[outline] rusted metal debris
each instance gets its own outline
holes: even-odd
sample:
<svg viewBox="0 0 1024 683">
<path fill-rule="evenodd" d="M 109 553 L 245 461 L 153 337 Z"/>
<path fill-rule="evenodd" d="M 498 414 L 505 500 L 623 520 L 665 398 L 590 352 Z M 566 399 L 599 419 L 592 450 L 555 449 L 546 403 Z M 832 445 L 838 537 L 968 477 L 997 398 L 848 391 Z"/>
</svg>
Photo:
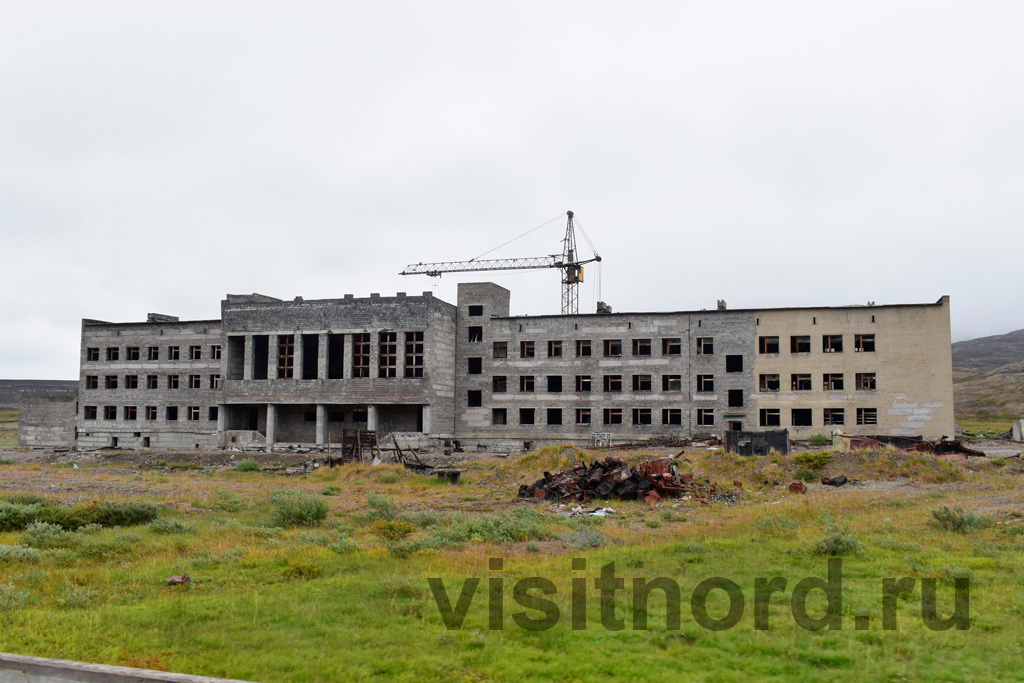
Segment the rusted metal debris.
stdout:
<svg viewBox="0 0 1024 683">
<path fill-rule="evenodd" d="M 807 487 L 804 483 L 800 482 L 792 482 L 789 486 L 789 491 L 796 493 L 800 493 L 802 494 L 807 492 Z"/>
<path fill-rule="evenodd" d="M 866 436 L 849 436 L 840 432 L 835 432 L 833 438 L 833 447 L 848 451 L 853 451 L 865 449 L 874 450 L 886 448 L 894 448 L 903 453 L 929 453 L 937 456 L 941 455 L 962 454 L 966 457 L 975 456 L 986 456 L 984 452 L 968 447 L 958 440 L 951 440 L 944 437 L 937 440 L 929 441 L 920 436 L 914 437 L 884 435 Z"/>
<path fill-rule="evenodd" d="M 602 460 L 579 464 L 571 468 L 554 473 L 545 472 L 543 477 L 532 484 L 521 486 L 518 493 L 519 498 L 541 498 L 551 501 L 571 501 L 586 503 L 598 498 L 642 499 L 654 506 L 663 498 L 687 495 L 705 500 L 714 496 L 718 490 L 715 484 L 710 482 L 695 482 L 690 474 L 676 474 L 673 458 L 661 458 L 641 463 L 635 467 L 630 467 L 621 457 L 609 456 Z"/>
<path fill-rule="evenodd" d="M 165 579 L 169 585 L 182 585 L 190 583 L 190 577 L 188 573 L 181 574 L 183 575 L 172 576 Z"/>
</svg>

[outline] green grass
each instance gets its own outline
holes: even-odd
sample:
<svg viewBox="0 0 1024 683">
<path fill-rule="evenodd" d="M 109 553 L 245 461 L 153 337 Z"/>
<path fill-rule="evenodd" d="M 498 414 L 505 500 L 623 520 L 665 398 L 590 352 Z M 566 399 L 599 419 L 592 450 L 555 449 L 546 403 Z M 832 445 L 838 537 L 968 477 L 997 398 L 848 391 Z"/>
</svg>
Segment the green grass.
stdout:
<svg viewBox="0 0 1024 683">
<path fill-rule="evenodd" d="M 967 416 L 957 415 L 956 418 L 958 424 L 963 431 L 985 436 L 993 436 L 1004 433 L 1011 430 L 1013 418 L 1009 416 L 989 415 L 977 415 Z"/>
<path fill-rule="evenodd" d="M 354 465 L 288 479 L 288 486 L 330 506 L 326 520 L 306 497 L 279 493 L 281 478 L 270 474 L 171 472 L 103 473 L 106 485 L 130 485 L 134 495 L 165 506 L 159 522 L 127 529 L 84 529 L 70 537 L 45 527 L 32 531 L 38 551 L 0 551 L 0 651 L 263 681 L 404 680 L 673 680 L 682 674 L 700 680 L 958 679 L 985 680 L 1018 678 L 1024 610 L 1024 538 L 999 526 L 977 526 L 970 534 L 950 533 L 931 524 L 936 492 L 949 491 L 928 480 L 898 493 L 849 487 L 792 496 L 780 488 L 750 491 L 735 506 L 681 501 L 677 523 L 648 524 L 665 516 L 639 502 L 615 503 L 616 514 L 602 522 L 549 514 L 546 506 L 492 497 L 494 470 L 478 464 L 464 474 L 464 487 L 437 486 L 410 475 L 386 486 L 387 497 L 372 492 L 380 475 L 368 466 Z M 573 630 L 569 615 L 572 578 L 588 578 L 589 586 L 610 561 L 629 587 L 633 578 L 672 577 L 682 588 L 682 625 L 666 629 L 663 594 L 656 590 L 646 610 L 648 630 L 633 630 L 631 592 L 619 591 L 613 603 L 625 630 L 601 628 L 599 594 L 588 591 L 586 630 Z M 826 575 L 827 560 L 841 555 L 844 569 L 843 631 L 811 631 L 796 627 L 787 608 L 794 584 L 804 577 Z M 954 492 L 956 506 L 1008 520 L 1024 501 L 1015 462 L 1003 467 L 966 471 Z M 736 628 L 718 632 L 702 629 L 690 615 L 689 598 L 698 582 L 719 575 L 739 585 L 747 606 Z M 971 629 L 931 632 L 920 621 L 921 578 L 937 578 L 939 612 L 949 612 L 952 578 L 971 576 Z M 551 598 L 563 617 L 550 631 L 523 631 L 511 619 L 523 609 L 511 598 L 513 583 L 531 575 L 550 579 L 559 591 Z M 454 602 L 464 578 L 483 579 L 460 631 L 445 629 L 426 579 L 440 577 Z M 899 631 L 881 631 L 881 579 L 918 578 L 914 593 L 898 602 Z M 776 576 L 788 580 L 787 594 L 771 599 L 769 631 L 753 630 L 754 579 Z M 504 580 L 504 631 L 488 629 L 487 584 L 489 578 Z M 44 467 L 46 477 L 65 492 L 88 480 L 82 471 Z M 283 509 L 320 524 L 283 529 L 266 526 Z M 707 603 L 714 617 L 724 614 L 725 597 L 715 590 Z M 0 532 L 0 546 L 18 547 L 25 531 Z M 411 553 L 389 551 L 397 536 L 421 545 Z M 193 583 L 171 588 L 163 579 L 187 571 Z M 812 617 L 823 613 L 824 601 L 812 591 L 807 604 Z M 867 631 L 853 628 L 857 614 L 872 616 Z M 321 496 L 326 481 L 340 488 L 338 496 Z M 572 569 L 572 558 L 586 560 L 586 569 Z M 729 477 L 741 476 L 750 466 L 735 466 Z M 488 558 L 502 558 L 503 568 L 491 569 Z M 16 464 L 14 474 L 33 474 L 26 466 Z M 550 452 L 537 461 L 564 457 Z M 540 473 L 524 469 L 524 480 Z"/>
<path fill-rule="evenodd" d="M 17 446 L 17 441 L 18 411 L 0 411 L 0 447 L 13 447 Z"/>
</svg>

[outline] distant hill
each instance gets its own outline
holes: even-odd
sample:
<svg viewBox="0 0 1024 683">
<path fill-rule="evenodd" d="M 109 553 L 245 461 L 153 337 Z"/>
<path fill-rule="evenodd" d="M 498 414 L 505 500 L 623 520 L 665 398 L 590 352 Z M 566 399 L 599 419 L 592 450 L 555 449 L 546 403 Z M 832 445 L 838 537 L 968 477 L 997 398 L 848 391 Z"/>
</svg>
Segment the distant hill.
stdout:
<svg viewBox="0 0 1024 683">
<path fill-rule="evenodd" d="M 6 380 L 0 379 L 0 410 L 15 410 L 18 406 L 18 394 L 25 389 L 42 390 L 75 389 L 79 386 L 77 380 Z"/>
<path fill-rule="evenodd" d="M 1005 334 L 952 343 L 952 364 L 955 371 L 972 374 L 994 369 L 1009 364 L 1024 362 L 1024 329 Z"/>
<path fill-rule="evenodd" d="M 972 374 L 954 372 L 954 400 L 955 412 L 958 417 L 1000 416 L 1007 418 L 1024 416 L 1024 361 L 1008 364 L 989 370 Z"/>
</svg>

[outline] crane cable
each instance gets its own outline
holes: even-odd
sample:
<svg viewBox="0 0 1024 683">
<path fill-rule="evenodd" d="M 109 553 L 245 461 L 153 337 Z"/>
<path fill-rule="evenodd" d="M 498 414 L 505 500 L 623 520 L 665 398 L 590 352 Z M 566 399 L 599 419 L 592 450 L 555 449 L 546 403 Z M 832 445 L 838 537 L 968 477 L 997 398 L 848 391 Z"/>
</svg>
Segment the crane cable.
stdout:
<svg viewBox="0 0 1024 683">
<path fill-rule="evenodd" d="M 599 256 L 597 251 L 584 228 L 578 219 L 574 219 L 574 225 L 579 228 L 584 237 L 591 251 L 595 257 Z"/>
<path fill-rule="evenodd" d="M 480 255 L 469 260 L 470 262 L 475 261 L 525 236 L 558 220 L 565 215 L 561 213 L 551 219 L 504 243 Z"/>
</svg>

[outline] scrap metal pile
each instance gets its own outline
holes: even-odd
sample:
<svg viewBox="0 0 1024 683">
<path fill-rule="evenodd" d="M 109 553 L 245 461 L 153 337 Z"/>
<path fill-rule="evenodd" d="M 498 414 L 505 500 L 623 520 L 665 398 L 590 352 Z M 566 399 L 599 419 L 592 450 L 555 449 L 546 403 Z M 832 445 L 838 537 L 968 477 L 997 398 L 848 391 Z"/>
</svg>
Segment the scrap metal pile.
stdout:
<svg viewBox="0 0 1024 683">
<path fill-rule="evenodd" d="M 587 503 L 596 498 L 644 499 L 651 503 L 666 497 L 680 497 L 688 495 L 705 499 L 714 495 L 717 490 L 716 484 L 695 482 L 690 474 L 677 475 L 672 458 L 661 458 L 644 462 L 632 468 L 620 457 L 608 456 L 602 461 L 594 461 L 589 464 L 581 463 L 571 468 L 554 473 L 544 472 L 544 477 L 529 485 L 522 485 L 517 495 L 521 498 L 541 498 L 551 501 L 571 501 Z"/>
</svg>

